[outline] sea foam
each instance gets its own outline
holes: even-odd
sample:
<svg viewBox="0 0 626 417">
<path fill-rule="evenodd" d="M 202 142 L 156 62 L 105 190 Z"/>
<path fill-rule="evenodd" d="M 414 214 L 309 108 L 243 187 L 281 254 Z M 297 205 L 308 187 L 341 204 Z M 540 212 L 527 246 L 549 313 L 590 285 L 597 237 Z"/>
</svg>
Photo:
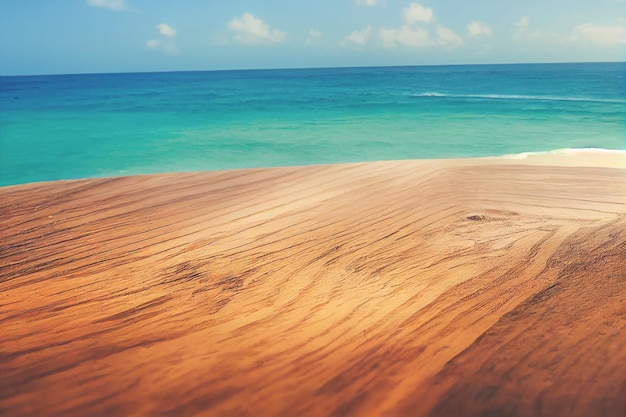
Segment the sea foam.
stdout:
<svg viewBox="0 0 626 417">
<path fill-rule="evenodd" d="M 452 94 L 436 92 L 411 93 L 412 97 L 425 97 L 467 99 L 490 100 L 512 100 L 535 101 L 553 101 L 576 102 L 587 102 L 621 104 L 626 104 L 626 99 L 599 98 L 591 97 L 568 97 L 552 96 L 530 95 L 502 94 Z"/>
<path fill-rule="evenodd" d="M 592 154 L 605 155 L 626 156 L 626 150 L 609 149 L 599 148 L 563 148 L 561 149 L 556 149 L 547 151 L 533 152 L 522 152 L 520 153 L 503 155 L 502 158 L 513 159 L 527 159 L 528 157 L 546 155 L 558 155 L 571 154 L 575 155 Z"/>
</svg>

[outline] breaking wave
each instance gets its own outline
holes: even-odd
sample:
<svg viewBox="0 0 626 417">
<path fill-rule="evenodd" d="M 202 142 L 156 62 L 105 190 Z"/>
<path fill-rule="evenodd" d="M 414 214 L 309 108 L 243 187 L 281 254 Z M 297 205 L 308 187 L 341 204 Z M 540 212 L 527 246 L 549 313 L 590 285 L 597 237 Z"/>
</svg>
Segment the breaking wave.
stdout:
<svg viewBox="0 0 626 417">
<path fill-rule="evenodd" d="M 491 100 L 512 100 L 535 101 L 547 101 L 570 102 L 590 102 L 603 103 L 626 104 L 626 99 L 612 99 L 583 97 L 568 97 L 550 96 L 528 95 L 489 94 L 451 94 L 436 92 L 424 92 L 422 93 L 413 93 L 412 96 L 417 97 L 447 98 L 464 99 Z"/>
</svg>

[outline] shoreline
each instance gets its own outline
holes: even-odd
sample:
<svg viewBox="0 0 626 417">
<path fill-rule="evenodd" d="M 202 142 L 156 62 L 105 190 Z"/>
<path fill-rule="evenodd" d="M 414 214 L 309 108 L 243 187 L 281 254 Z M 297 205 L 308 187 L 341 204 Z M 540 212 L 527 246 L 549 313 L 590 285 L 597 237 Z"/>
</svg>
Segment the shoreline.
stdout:
<svg viewBox="0 0 626 417">
<path fill-rule="evenodd" d="M 565 148 L 548 151 L 526 152 L 496 156 L 486 156 L 458 158 L 409 159 L 349 162 L 326 164 L 294 165 L 228 169 L 197 171 L 179 171 L 122 175 L 41 181 L 4 185 L 0 185 L 0 191 L 8 187 L 15 187 L 33 184 L 42 184 L 60 182 L 92 180 L 96 179 L 117 178 L 140 176 L 168 175 L 238 171 L 271 169 L 298 168 L 312 166 L 322 166 L 345 165 L 409 161 L 438 162 L 442 164 L 450 164 L 473 165 L 477 163 L 494 163 L 528 165 L 572 167 L 596 167 L 626 169 L 626 150 L 595 148 Z"/>
<path fill-rule="evenodd" d="M 622 162 L 626 152 L 583 151 L 521 157 L 391 161 L 134 176 L 33 183 L 0 188 L 0 322 L 6 331 L 0 333 L 0 409 L 10 415 L 206 415 L 477 416 L 509 410 L 506 415 L 623 416 L 626 408 L 626 311 L 622 300 L 626 299 L 626 182 Z"/>
<path fill-rule="evenodd" d="M 512 159 L 530 165 L 559 166 L 569 166 L 573 167 L 578 166 L 595 167 L 618 168 L 626 169 L 626 150 L 619 150 L 599 148 L 567 148 L 543 152 L 525 152 L 518 154 L 505 155 L 497 158 Z"/>
</svg>

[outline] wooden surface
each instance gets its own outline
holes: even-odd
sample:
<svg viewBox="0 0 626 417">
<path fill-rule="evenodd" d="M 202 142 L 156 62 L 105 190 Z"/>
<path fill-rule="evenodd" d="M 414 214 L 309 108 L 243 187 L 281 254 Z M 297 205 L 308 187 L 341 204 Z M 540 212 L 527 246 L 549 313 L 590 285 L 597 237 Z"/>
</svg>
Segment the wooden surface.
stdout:
<svg viewBox="0 0 626 417">
<path fill-rule="evenodd" d="M 493 163 L 409 161 L 91 180 L 0 188 L 0 416 L 183 416 L 626 416 L 626 169 L 537 167 Z"/>
</svg>

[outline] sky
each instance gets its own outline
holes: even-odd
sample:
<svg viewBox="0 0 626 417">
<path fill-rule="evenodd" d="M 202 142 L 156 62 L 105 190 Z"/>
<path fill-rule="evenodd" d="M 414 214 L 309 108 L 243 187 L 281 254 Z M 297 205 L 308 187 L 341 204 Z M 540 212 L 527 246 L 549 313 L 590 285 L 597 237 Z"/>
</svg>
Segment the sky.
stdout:
<svg viewBox="0 0 626 417">
<path fill-rule="evenodd" d="M 0 0 L 0 75 L 16 75 L 242 69 L 505 63 L 626 61 L 626 0 L 235 0 Z"/>
</svg>

